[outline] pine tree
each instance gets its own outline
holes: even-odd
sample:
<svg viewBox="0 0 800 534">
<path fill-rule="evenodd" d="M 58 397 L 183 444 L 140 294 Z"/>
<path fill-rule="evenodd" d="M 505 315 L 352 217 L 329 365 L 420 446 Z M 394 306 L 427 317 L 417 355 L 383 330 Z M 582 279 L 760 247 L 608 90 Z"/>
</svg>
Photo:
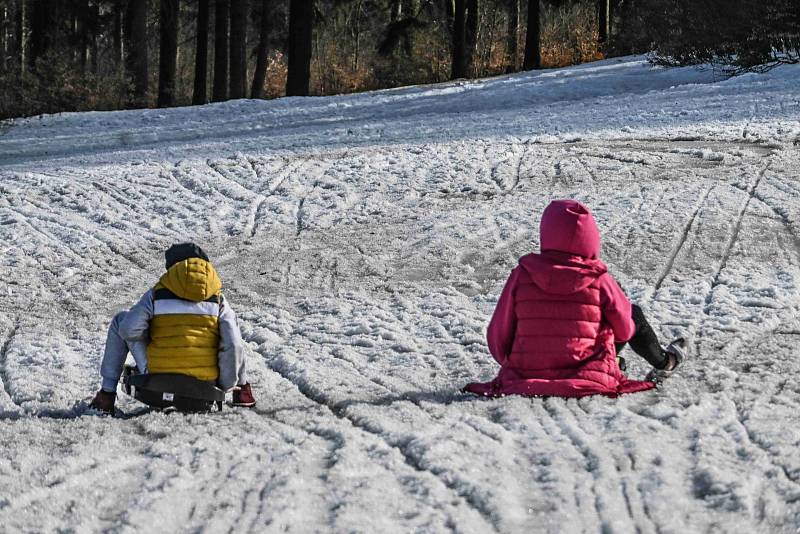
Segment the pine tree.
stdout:
<svg viewBox="0 0 800 534">
<path fill-rule="evenodd" d="M 30 20 L 30 50 L 28 58 L 29 67 L 32 71 L 36 71 L 36 66 L 37 60 L 43 57 L 49 50 L 53 40 L 56 12 L 58 6 L 51 0 L 33 0 Z"/>
<path fill-rule="evenodd" d="M 99 0 L 91 1 L 88 7 L 87 26 L 86 45 L 88 48 L 88 53 L 90 60 L 90 68 L 92 73 L 97 74 L 99 70 L 99 50 L 98 37 L 100 33 L 100 11 Z"/>
<path fill-rule="evenodd" d="M 20 73 L 25 70 L 27 61 L 26 52 L 27 42 L 26 37 L 26 28 L 25 24 L 26 18 L 26 4 L 25 0 L 16 0 L 16 8 L 14 16 L 14 46 L 13 55 L 15 59 L 15 66 L 19 68 Z"/>
<path fill-rule="evenodd" d="M 216 0 L 215 13 L 214 54 L 214 74 L 212 94 L 213 101 L 217 102 L 226 100 L 228 96 L 228 67 L 229 19 L 230 13 L 228 0 Z"/>
<path fill-rule="evenodd" d="M 9 39 L 8 25 L 9 15 L 9 9 L 5 2 L 0 2 L 0 73 L 5 74 L 8 67 Z"/>
<path fill-rule="evenodd" d="M 113 61 L 117 67 L 117 70 L 121 70 L 124 63 L 123 52 L 123 20 L 124 0 L 113 0 L 112 8 L 113 12 L 113 27 L 112 31 L 113 55 Z"/>
<path fill-rule="evenodd" d="M 479 0 L 466 0 L 466 7 L 467 11 L 465 25 L 465 53 L 466 74 L 470 77 L 475 74 L 475 56 L 477 52 L 478 27 L 479 23 Z"/>
<path fill-rule="evenodd" d="M 159 72 L 158 107 L 167 107 L 175 105 L 175 91 L 177 62 L 179 18 L 180 10 L 179 0 L 160 0 L 160 12 L 159 25 L 160 41 Z"/>
<path fill-rule="evenodd" d="M 230 63 L 229 96 L 232 100 L 246 97 L 246 83 L 247 77 L 246 54 L 247 10 L 247 0 L 230 0 Z"/>
<path fill-rule="evenodd" d="M 271 26 L 270 23 L 269 8 L 270 0 L 261 0 L 261 12 L 260 31 L 256 65 L 251 90 L 251 98 L 256 99 L 263 97 L 263 91 L 266 78 L 269 49 L 269 34 Z"/>
<path fill-rule="evenodd" d="M 598 0 L 597 6 L 598 14 L 598 22 L 599 26 L 598 28 L 599 42 L 601 45 L 607 43 L 610 35 L 611 9 L 611 4 L 610 0 Z"/>
<path fill-rule="evenodd" d="M 519 23 L 520 11 L 520 0 L 507 0 L 507 7 L 508 11 L 506 44 L 507 52 L 507 72 L 511 73 L 517 71 L 519 53 L 518 48 Z"/>
<path fill-rule="evenodd" d="M 541 68 L 540 20 L 539 0 L 528 0 L 528 14 L 525 53 L 523 63 L 523 70 L 529 70 Z"/>
<path fill-rule="evenodd" d="M 289 32 L 288 47 L 288 66 L 286 92 L 287 96 L 305 96 L 309 95 L 310 75 L 310 65 L 312 52 L 313 20 L 313 0 L 290 0 Z"/>
<path fill-rule="evenodd" d="M 198 0 L 198 14 L 197 19 L 196 42 L 194 81 L 192 104 L 197 105 L 202 105 L 207 103 L 207 79 L 209 16 L 209 0 Z"/>
<path fill-rule="evenodd" d="M 451 79 L 464 78 L 467 76 L 466 38 L 465 32 L 466 12 L 466 0 L 454 0 L 454 13 L 452 39 Z"/>
<path fill-rule="evenodd" d="M 133 83 L 133 95 L 130 103 L 134 106 L 145 106 L 148 87 L 147 16 L 147 2 L 143 1 L 129 0 L 127 6 L 124 19 L 125 53 L 126 70 Z"/>
<path fill-rule="evenodd" d="M 85 74 L 90 52 L 89 11 L 89 0 L 77 0 L 72 4 L 73 12 L 73 27 L 75 31 L 74 40 L 76 48 L 79 70 Z"/>
</svg>

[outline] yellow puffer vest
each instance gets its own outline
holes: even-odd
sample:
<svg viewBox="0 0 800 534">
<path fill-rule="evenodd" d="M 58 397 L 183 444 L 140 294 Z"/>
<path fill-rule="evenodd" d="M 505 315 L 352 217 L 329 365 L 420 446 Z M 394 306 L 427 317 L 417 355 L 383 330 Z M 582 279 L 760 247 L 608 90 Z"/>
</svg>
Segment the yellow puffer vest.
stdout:
<svg viewBox="0 0 800 534">
<path fill-rule="evenodd" d="M 176 373 L 188 375 L 202 380 L 213 381 L 218 378 L 219 322 L 221 282 L 212 264 L 199 258 L 190 258 L 172 265 L 154 288 L 154 315 L 150 323 L 150 342 L 147 348 L 148 368 L 150 373 Z"/>
</svg>

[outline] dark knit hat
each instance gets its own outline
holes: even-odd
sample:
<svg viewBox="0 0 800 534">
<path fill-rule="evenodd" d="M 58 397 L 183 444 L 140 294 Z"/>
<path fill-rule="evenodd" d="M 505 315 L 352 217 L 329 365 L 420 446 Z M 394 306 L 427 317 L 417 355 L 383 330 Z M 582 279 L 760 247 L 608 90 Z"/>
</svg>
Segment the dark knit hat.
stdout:
<svg viewBox="0 0 800 534">
<path fill-rule="evenodd" d="M 184 243 L 174 244 L 165 252 L 166 264 L 167 269 L 177 263 L 190 258 L 199 258 L 208 261 L 210 261 L 206 254 L 198 245 L 188 242 L 190 243 Z"/>
</svg>

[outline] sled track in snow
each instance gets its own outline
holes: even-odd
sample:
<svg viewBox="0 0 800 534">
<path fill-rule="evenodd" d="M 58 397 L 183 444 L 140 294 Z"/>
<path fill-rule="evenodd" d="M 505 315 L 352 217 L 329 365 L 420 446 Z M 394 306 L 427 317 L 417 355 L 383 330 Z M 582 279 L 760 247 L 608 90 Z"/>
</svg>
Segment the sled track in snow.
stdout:
<svg viewBox="0 0 800 534">
<path fill-rule="evenodd" d="M 673 249 L 669 256 L 664 270 L 654 286 L 653 292 L 653 296 L 662 286 L 667 277 L 671 272 L 677 257 L 687 240 L 698 214 L 704 205 L 710 193 L 715 188 L 711 185 L 706 191 L 696 206 L 690 218 L 682 231 L 681 236 L 677 244 Z"/>
<path fill-rule="evenodd" d="M 582 167 L 586 170 L 592 181 L 596 183 L 599 182 L 597 175 L 586 162 L 585 158 L 581 156 L 577 156 L 575 159 L 579 162 Z"/>
<path fill-rule="evenodd" d="M 661 534 L 661 527 L 652 516 L 648 502 L 641 490 L 634 480 L 629 480 L 630 474 L 636 471 L 636 459 L 626 443 L 624 448 L 611 448 L 605 449 L 601 448 L 596 452 L 592 452 L 599 462 L 605 458 L 606 463 L 613 464 L 615 476 L 626 506 L 626 510 L 631 522 L 637 533 L 642 533 L 642 523 L 649 524 L 657 534 Z M 581 411 L 577 414 L 570 404 L 565 403 L 565 411 L 572 413 L 577 424 L 576 428 L 584 433 L 591 439 L 584 442 L 586 450 L 591 452 L 592 448 L 589 444 L 593 439 L 602 442 L 604 438 L 598 438 L 597 432 L 589 432 L 589 425 L 583 425 L 581 414 L 587 414 L 591 419 L 592 415 L 579 400 L 576 404 Z M 623 467 L 627 462 L 627 471 L 623 471 Z"/>
<path fill-rule="evenodd" d="M 504 180 L 498 176 L 498 172 L 499 166 L 507 161 L 507 157 L 506 159 L 499 161 L 492 161 L 490 165 L 489 176 L 494 186 L 502 193 L 507 192 L 509 188 L 505 187 Z M 489 146 L 484 146 L 483 149 L 484 156 L 488 162 L 490 161 L 489 154 Z"/>
<path fill-rule="evenodd" d="M 761 194 L 755 191 L 753 191 L 754 198 L 769 208 L 780 220 L 792 237 L 793 242 L 795 249 L 795 253 L 800 261 L 800 237 L 793 229 L 793 225 L 791 221 L 783 210 L 777 208 L 768 201 L 768 199 Z"/>
<path fill-rule="evenodd" d="M 518 186 L 521 180 L 521 176 L 522 168 L 529 150 L 530 142 L 529 140 L 522 145 L 522 149 L 517 163 L 514 181 L 510 187 L 508 192 L 513 192 Z"/>
<path fill-rule="evenodd" d="M 739 235 L 744 217 L 751 202 L 756 196 L 756 190 L 764 176 L 772 164 L 771 159 L 758 173 L 756 178 L 746 192 L 747 196 L 740 209 L 736 217 L 733 231 L 732 231 L 721 256 L 719 264 L 712 279 L 710 287 L 704 299 L 703 311 L 703 315 L 699 322 L 695 327 L 694 338 L 695 352 L 696 358 L 702 354 L 701 347 L 701 342 L 703 337 L 702 330 L 704 324 L 709 315 L 711 306 L 716 288 L 720 285 L 720 277 L 726 266 Z"/>
<path fill-rule="evenodd" d="M 559 431 L 568 441 L 571 446 L 585 463 L 585 473 L 591 476 L 591 494 L 593 498 L 592 506 L 593 511 L 601 525 L 606 523 L 606 518 L 599 500 L 601 495 L 597 490 L 597 485 L 599 480 L 597 471 L 600 463 L 600 459 L 591 448 L 577 433 L 576 429 L 572 427 L 563 419 L 563 415 L 558 413 L 554 402 L 549 402 L 554 399 L 544 399 L 543 406 L 545 411 Z M 581 503 L 577 489 L 577 481 L 574 495 L 576 507 L 580 512 L 581 507 Z"/>
<path fill-rule="evenodd" d="M 250 239 L 254 238 L 258 232 L 260 225 L 260 221 L 264 215 L 263 210 L 267 202 L 284 184 L 292 171 L 297 172 L 313 158 L 308 157 L 288 162 L 280 172 L 275 184 L 269 187 L 265 195 L 258 194 L 250 215 L 244 234 Z M 268 178 L 257 170 L 256 164 L 252 158 L 245 158 L 257 181 L 262 181 L 269 182 Z"/>
<path fill-rule="evenodd" d="M 725 248 L 718 267 L 713 278 L 710 289 L 706 297 L 703 310 L 705 315 L 708 316 L 709 311 L 715 289 L 720 283 L 719 279 L 728 262 L 734 245 L 738 238 L 743 220 L 750 203 L 755 196 L 756 190 L 762 179 L 770 167 L 773 162 L 768 162 L 759 172 L 755 180 L 748 191 L 748 195 L 739 212 L 736 218 L 733 231 L 730 236 Z"/>
<path fill-rule="evenodd" d="M 565 177 L 563 167 L 562 169 L 563 160 L 559 160 L 554 163 L 553 168 L 553 177 L 549 185 L 553 187 L 559 184 L 565 187 L 569 187 L 570 183 L 569 182 L 568 177 Z"/>
<path fill-rule="evenodd" d="M 74 220 L 62 220 L 54 213 L 52 205 L 42 201 L 27 199 L 28 203 L 36 209 L 36 211 L 10 206 L 6 208 L 23 217 L 25 224 L 30 227 L 33 232 L 44 238 L 46 242 L 55 242 L 60 244 L 65 253 L 69 253 L 78 264 L 86 260 L 86 252 L 69 241 L 64 239 L 61 233 L 76 234 L 92 239 L 115 254 L 123 258 L 136 267 L 143 270 L 148 268 L 147 264 L 130 253 L 123 252 L 108 236 L 101 232 L 92 232 L 92 228 L 79 223 Z M 98 263 L 93 254 L 88 256 L 88 260 L 101 272 L 113 274 L 114 270 L 105 265 Z M 50 272 L 57 278 L 59 273 L 55 271 L 51 265 L 42 262 L 42 267 Z M 82 215 L 79 220 L 82 224 L 90 221 Z"/>
<path fill-rule="evenodd" d="M 619 518 L 607 507 L 618 495 L 608 495 L 605 487 L 598 489 L 598 485 L 608 485 L 618 489 L 627 514 L 626 522 L 639 533 L 644 525 L 649 525 L 657 534 L 661 534 L 661 527 L 652 516 L 647 501 L 635 483 L 631 483 L 623 470 L 623 463 L 629 463 L 629 470 L 635 470 L 636 462 L 630 451 L 626 449 L 621 458 L 610 450 L 597 449 L 591 445 L 594 441 L 603 442 L 583 424 L 583 419 L 564 399 L 542 399 L 542 407 L 554 425 L 567 440 L 585 464 L 585 473 L 591 476 L 591 491 L 593 498 L 592 507 L 603 532 L 614 531 L 613 521 Z M 580 414 L 591 415 L 578 402 Z M 581 509 L 577 491 L 575 492 L 576 506 Z M 570 416 L 574 421 L 569 421 L 564 415 Z"/>
<path fill-rule="evenodd" d="M 304 215 L 303 208 L 306 198 L 307 197 L 302 197 L 298 202 L 296 213 L 296 236 L 300 236 L 300 235 L 304 229 L 303 222 L 303 217 Z"/>
<path fill-rule="evenodd" d="M 0 350 L 0 379 L 3 385 L 3 389 L 6 395 L 12 403 L 18 406 L 18 404 L 14 399 L 11 393 L 9 385 L 9 381 L 7 373 L 7 357 L 10 346 L 17 334 L 19 329 L 19 321 L 18 318 L 14 325 L 10 331 Z"/>
<path fill-rule="evenodd" d="M 164 173 L 163 176 L 167 176 L 173 182 L 181 189 L 189 193 L 190 195 L 197 196 L 197 193 L 191 188 L 186 185 L 181 178 L 181 174 L 183 173 L 183 170 L 179 168 L 176 163 L 176 167 L 167 172 Z"/>
<path fill-rule="evenodd" d="M 407 465 L 419 473 L 428 473 L 480 514 L 495 532 L 499 532 L 497 514 L 473 492 L 460 489 L 458 484 L 446 479 L 434 470 L 424 466 L 421 461 L 412 451 L 408 442 L 388 439 L 385 435 L 372 429 L 365 423 L 347 413 L 348 404 L 341 403 L 330 403 L 325 396 L 306 384 L 292 380 L 291 373 L 275 362 L 272 358 L 256 349 L 263 358 L 269 368 L 291 384 L 305 397 L 316 404 L 326 409 L 337 418 L 348 422 L 355 428 L 362 432 L 376 437 L 383 441 L 386 445 L 399 452 Z M 463 485 L 467 485 L 466 481 L 461 481 Z"/>
<path fill-rule="evenodd" d="M 732 400 L 735 409 L 738 423 L 741 427 L 749 443 L 763 453 L 768 464 L 780 470 L 787 480 L 796 487 L 800 489 L 800 474 L 793 474 L 785 464 L 777 462 L 773 459 L 774 454 L 771 451 L 768 444 L 763 443 L 747 424 L 749 419 L 749 415 L 745 413 L 743 408 L 740 403 Z"/>
<path fill-rule="evenodd" d="M 258 222 L 262 210 L 267 200 L 267 196 L 259 196 L 253 204 L 250 213 L 244 233 L 248 239 L 254 238 L 258 230 Z"/>
</svg>

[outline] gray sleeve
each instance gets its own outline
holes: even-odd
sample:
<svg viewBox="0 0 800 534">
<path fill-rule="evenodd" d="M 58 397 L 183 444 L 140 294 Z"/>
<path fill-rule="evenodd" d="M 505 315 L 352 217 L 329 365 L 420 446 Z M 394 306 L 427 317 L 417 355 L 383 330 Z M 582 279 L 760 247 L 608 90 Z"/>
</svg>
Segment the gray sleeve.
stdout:
<svg viewBox="0 0 800 534">
<path fill-rule="evenodd" d="M 244 355 L 244 346 L 235 313 L 227 300 L 223 298 L 222 305 L 222 310 L 219 319 L 220 340 L 219 349 L 219 385 L 226 390 L 236 385 L 238 371 L 241 365 Z"/>
<path fill-rule="evenodd" d="M 153 290 L 148 290 L 140 299 L 138 303 L 131 308 L 125 316 L 119 326 L 119 334 L 129 345 L 137 341 L 149 342 L 149 327 L 153 314 L 154 307 L 153 300 Z"/>
</svg>

